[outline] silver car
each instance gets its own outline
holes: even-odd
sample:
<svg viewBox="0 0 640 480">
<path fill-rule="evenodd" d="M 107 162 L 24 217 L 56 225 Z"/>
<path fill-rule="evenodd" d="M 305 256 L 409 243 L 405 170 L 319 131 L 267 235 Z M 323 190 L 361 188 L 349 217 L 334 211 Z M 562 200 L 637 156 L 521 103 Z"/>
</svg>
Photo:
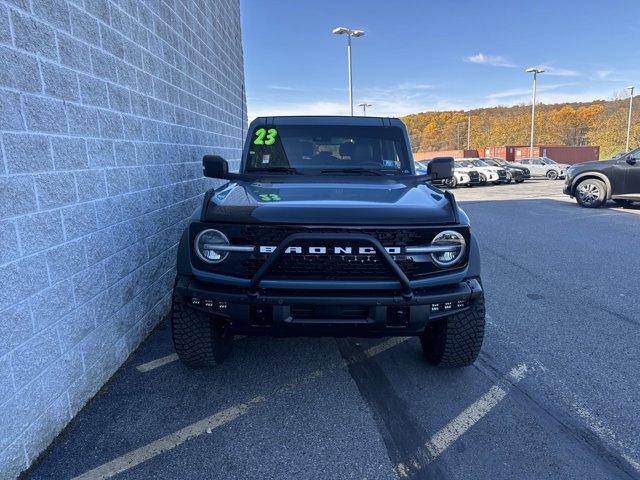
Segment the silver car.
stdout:
<svg viewBox="0 0 640 480">
<path fill-rule="evenodd" d="M 528 168 L 532 177 L 545 177 L 551 180 L 555 180 L 565 178 L 567 168 L 570 166 L 566 164 L 560 164 L 547 157 L 532 157 L 528 158 L 523 158 L 513 164 L 516 166 L 522 166 Z"/>
</svg>

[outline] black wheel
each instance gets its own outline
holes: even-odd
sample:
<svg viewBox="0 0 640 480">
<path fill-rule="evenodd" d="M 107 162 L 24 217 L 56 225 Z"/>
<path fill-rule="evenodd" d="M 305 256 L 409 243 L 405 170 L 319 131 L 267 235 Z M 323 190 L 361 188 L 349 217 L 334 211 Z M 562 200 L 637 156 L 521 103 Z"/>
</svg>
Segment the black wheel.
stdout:
<svg viewBox="0 0 640 480">
<path fill-rule="evenodd" d="M 617 206 L 625 208 L 631 206 L 633 202 L 629 200 L 619 199 L 613 199 Z"/>
<path fill-rule="evenodd" d="M 485 324 L 485 314 L 484 297 L 480 296 L 468 310 L 445 318 L 428 323 L 423 333 L 420 337 L 420 341 L 424 355 L 429 362 L 437 366 L 446 367 L 461 367 L 471 365 L 476 359 L 481 349 L 483 341 Z"/>
<path fill-rule="evenodd" d="M 575 192 L 575 197 L 579 205 L 586 208 L 597 208 L 604 204 L 606 200 L 606 186 L 602 181 L 590 178 L 582 181 L 577 185 Z"/>
<path fill-rule="evenodd" d="M 548 170 L 546 174 L 546 178 L 550 180 L 557 180 L 558 178 L 558 172 L 554 170 Z"/>
<path fill-rule="evenodd" d="M 223 324 L 203 313 L 186 306 L 183 299 L 174 293 L 171 315 L 172 329 L 172 336 L 175 350 L 180 360 L 186 365 L 192 368 L 199 368 L 210 367 L 222 363 L 231 351 L 233 343 L 233 335 L 229 333 Z"/>
<path fill-rule="evenodd" d="M 449 188 L 456 188 L 458 183 L 456 178 L 455 175 L 444 180 L 444 185 Z"/>
</svg>

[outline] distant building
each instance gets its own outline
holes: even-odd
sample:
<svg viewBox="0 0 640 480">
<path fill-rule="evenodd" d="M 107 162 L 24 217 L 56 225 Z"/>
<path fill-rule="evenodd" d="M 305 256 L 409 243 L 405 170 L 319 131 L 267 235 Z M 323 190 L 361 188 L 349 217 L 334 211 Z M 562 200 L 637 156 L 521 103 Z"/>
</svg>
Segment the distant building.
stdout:
<svg viewBox="0 0 640 480">
<path fill-rule="evenodd" d="M 530 153 L 530 146 L 518 145 L 508 145 L 504 146 L 492 146 L 482 147 L 478 149 L 464 149 L 433 151 L 424 151 L 413 153 L 414 160 L 418 161 L 427 160 L 437 157 L 472 158 L 477 157 L 491 157 L 500 158 L 510 161 L 516 161 L 522 158 L 543 156 L 551 158 L 559 163 L 572 164 L 590 161 L 599 160 L 599 146 L 576 146 L 554 145 L 536 145 Z"/>
<path fill-rule="evenodd" d="M 516 161 L 522 158 L 543 156 L 548 157 L 559 163 L 573 164 L 582 162 L 599 160 L 599 146 L 576 146 L 554 145 L 538 145 L 534 146 L 532 152 L 529 146 L 517 145 L 509 145 L 505 146 L 488 146 L 477 150 L 481 157 L 495 157 L 504 159 L 508 161 Z"/>
</svg>

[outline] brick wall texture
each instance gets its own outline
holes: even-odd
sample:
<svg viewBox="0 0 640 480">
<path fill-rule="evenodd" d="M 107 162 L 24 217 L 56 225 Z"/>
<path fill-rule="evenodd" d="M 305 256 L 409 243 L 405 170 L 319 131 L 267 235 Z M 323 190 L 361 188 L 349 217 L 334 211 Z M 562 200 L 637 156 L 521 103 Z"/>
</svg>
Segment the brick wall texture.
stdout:
<svg viewBox="0 0 640 480">
<path fill-rule="evenodd" d="M 12 477 L 29 466 L 76 413 L 84 406 L 168 311 L 175 270 L 176 245 L 180 235 L 210 181 L 201 176 L 201 157 L 207 153 L 221 155 L 237 166 L 246 120 L 242 51 L 238 0 L 0 0 L 0 478 Z"/>
</svg>

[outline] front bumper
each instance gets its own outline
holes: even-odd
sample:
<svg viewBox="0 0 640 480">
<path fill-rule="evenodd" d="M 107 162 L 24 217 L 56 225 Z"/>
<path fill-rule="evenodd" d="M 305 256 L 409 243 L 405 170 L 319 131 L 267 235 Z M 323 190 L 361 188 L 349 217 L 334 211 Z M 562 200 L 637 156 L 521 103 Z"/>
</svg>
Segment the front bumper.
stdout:
<svg viewBox="0 0 640 480">
<path fill-rule="evenodd" d="M 262 290 L 257 294 L 238 289 L 231 289 L 200 281 L 191 277 L 181 276 L 176 280 L 175 292 L 188 307 L 201 311 L 227 323 L 232 333 L 250 335 L 298 336 L 354 336 L 371 337 L 420 335 L 427 322 L 469 309 L 484 292 L 478 279 L 471 278 L 457 284 L 414 290 L 412 298 L 391 291 L 387 292 L 355 291 L 316 290 L 309 292 L 276 289 Z"/>
</svg>

